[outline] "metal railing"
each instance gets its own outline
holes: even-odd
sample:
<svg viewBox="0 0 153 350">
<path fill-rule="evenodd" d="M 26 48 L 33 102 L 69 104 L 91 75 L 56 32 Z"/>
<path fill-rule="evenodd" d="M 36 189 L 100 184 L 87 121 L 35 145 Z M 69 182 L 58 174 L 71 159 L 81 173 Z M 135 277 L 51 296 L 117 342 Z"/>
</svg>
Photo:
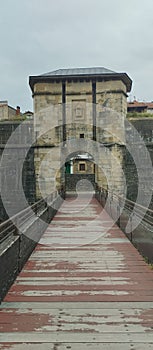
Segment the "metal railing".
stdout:
<svg viewBox="0 0 153 350">
<path fill-rule="evenodd" d="M 96 196 L 98 200 L 112 218 L 118 225 L 132 243 L 140 253 L 149 263 L 153 264 L 153 210 L 142 205 L 134 202 L 118 194 L 112 192 L 112 191 L 97 187 L 96 192 Z"/>
<path fill-rule="evenodd" d="M 128 199 L 109 190 L 107 190 L 101 187 L 100 188 L 98 187 L 96 191 L 96 196 L 97 194 L 98 199 L 104 207 L 107 201 L 107 207 L 108 205 L 111 213 L 112 207 L 116 206 L 117 211 L 117 215 L 119 218 L 123 210 L 124 209 L 128 210 L 131 214 L 136 216 L 140 219 L 144 221 L 146 223 L 152 226 L 153 224 L 153 210 L 152 210 L 132 201 Z"/>
<path fill-rule="evenodd" d="M 38 218 L 36 217 L 40 217 L 47 208 L 57 197 L 58 195 L 58 191 L 55 191 L 46 198 L 45 199 L 41 199 L 35 203 L 33 205 L 26 208 L 20 212 L 16 214 L 7 220 L 0 224 L 0 244 L 9 237 L 11 236 L 15 236 L 20 234 L 20 227 L 22 230 L 22 228 L 27 226 L 31 223 L 29 222 L 33 222 Z"/>
</svg>

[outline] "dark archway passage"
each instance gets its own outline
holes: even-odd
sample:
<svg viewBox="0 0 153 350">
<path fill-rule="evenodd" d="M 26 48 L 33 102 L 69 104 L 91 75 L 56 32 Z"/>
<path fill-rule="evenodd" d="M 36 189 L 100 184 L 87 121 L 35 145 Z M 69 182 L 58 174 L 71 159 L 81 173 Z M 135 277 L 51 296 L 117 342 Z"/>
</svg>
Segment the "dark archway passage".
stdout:
<svg viewBox="0 0 153 350">
<path fill-rule="evenodd" d="M 65 164 L 65 184 L 66 192 L 75 191 L 78 187 L 80 191 L 87 191 L 92 188 L 94 189 L 95 187 L 95 174 L 96 168 L 93 157 L 89 154 L 84 152 L 80 152 L 69 156 Z"/>
</svg>

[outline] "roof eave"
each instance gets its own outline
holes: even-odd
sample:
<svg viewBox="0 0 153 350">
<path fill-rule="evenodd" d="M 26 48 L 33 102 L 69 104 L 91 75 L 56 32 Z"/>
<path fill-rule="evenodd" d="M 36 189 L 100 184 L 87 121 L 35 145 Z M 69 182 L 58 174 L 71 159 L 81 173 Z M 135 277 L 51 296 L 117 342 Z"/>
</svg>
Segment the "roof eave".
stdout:
<svg viewBox="0 0 153 350">
<path fill-rule="evenodd" d="M 74 75 L 58 75 L 60 76 L 55 75 L 51 76 L 51 75 L 30 76 L 29 79 L 29 84 L 31 88 L 32 92 L 34 92 L 34 86 L 35 84 L 43 81 L 44 82 L 50 80 L 60 80 L 64 81 L 68 79 L 74 79 L 89 78 L 93 79 L 99 77 L 105 79 L 114 78 L 116 81 L 118 77 L 119 79 L 123 81 L 127 88 L 127 92 L 130 92 L 131 90 L 132 85 L 132 81 L 130 77 L 125 73 L 111 73 L 107 74 L 96 74 L 92 75 L 88 74 Z"/>
</svg>

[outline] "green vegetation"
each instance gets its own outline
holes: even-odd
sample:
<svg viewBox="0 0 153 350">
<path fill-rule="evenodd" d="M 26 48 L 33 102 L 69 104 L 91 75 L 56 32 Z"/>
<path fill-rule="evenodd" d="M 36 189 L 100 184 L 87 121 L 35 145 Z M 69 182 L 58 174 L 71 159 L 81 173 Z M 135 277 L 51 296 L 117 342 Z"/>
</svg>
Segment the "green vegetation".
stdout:
<svg viewBox="0 0 153 350">
<path fill-rule="evenodd" d="M 26 116 L 22 116 L 18 117 L 20 116 L 16 117 L 18 116 L 11 118 L 10 122 L 11 121 L 23 121 L 27 119 Z"/>
<path fill-rule="evenodd" d="M 145 112 L 142 113 L 138 112 L 128 112 L 127 115 L 128 120 L 130 118 L 140 118 L 138 119 L 145 118 L 153 118 L 153 113 L 149 113 Z"/>
<path fill-rule="evenodd" d="M 0 120 L 0 122 L 11 122 L 9 123 L 14 122 L 21 122 L 26 120 L 29 121 L 29 120 L 26 116 L 22 116 L 18 117 L 20 116 L 16 116 L 10 119 L 6 119 Z"/>
</svg>

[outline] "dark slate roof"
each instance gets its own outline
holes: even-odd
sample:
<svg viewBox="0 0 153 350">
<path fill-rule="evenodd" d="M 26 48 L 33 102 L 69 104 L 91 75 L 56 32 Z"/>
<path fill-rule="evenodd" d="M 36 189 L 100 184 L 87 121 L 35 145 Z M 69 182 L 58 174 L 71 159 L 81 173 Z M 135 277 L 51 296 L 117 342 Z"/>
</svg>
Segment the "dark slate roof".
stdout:
<svg viewBox="0 0 153 350">
<path fill-rule="evenodd" d="M 66 76 L 89 75 L 95 75 L 108 74 L 117 73 L 113 71 L 105 68 L 103 67 L 93 67 L 91 68 L 76 68 L 64 69 L 60 69 L 50 72 L 40 75 L 43 76 Z"/>
<path fill-rule="evenodd" d="M 111 80 L 109 79 L 116 80 L 122 80 L 126 86 L 127 88 L 127 92 L 130 92 L 132 84 L 132 81 L 129 76 L 125 73 L 118 73 L 103 67 L 93 67 L 91 68 L 76 68 L 64 69 L 60 69 L 46 73 L 40 75 L 34 76 L 30 76 L 29 81 L 30 86 L 33 92 L 34 92 L 34 85 L 39 82 L 50 82 L 51 80 L 55 81 L 59 81 L 60 80 L 64 81 L 67 79 L 81 79 L 86 77 L 89 78 L 97 79 L 101 78 L 105 80 Z"/>
</svg>

